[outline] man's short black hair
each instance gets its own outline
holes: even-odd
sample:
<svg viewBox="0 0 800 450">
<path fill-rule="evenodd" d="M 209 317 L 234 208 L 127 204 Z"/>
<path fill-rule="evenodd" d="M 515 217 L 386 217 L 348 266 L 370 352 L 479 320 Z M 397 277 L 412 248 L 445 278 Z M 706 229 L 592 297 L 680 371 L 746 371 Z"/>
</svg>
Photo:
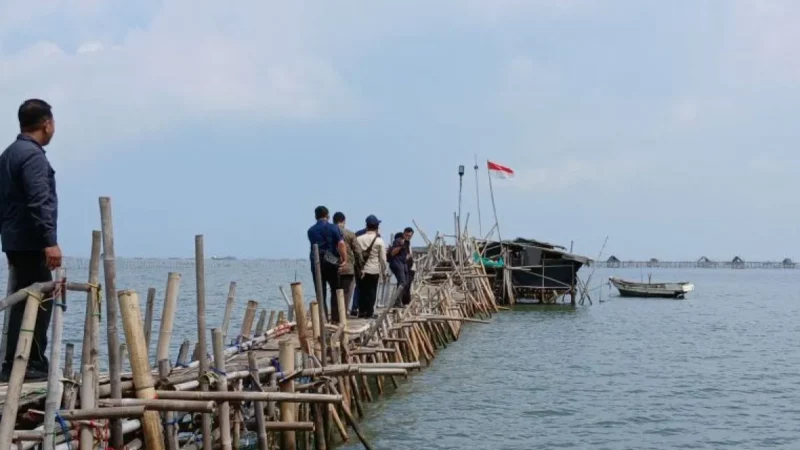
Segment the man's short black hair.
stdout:
<svg viewBox="0 0 800 450">
<path fill-rule="evenodd" d="M 341 212 L 336 212 L 333 216 L 333 222 L 334 224 L 338 224 L 344 222 L 345 222 L 345 215 Z"/>
<path fill-rule="evenodd" d="M 371 231 L 375 231 L 379 229 L 379 225 L 377 224 L 367 224 L 366 226 L 366 230 Z"/>
<path fill-rule="evenodd" d="M 21 131 L 34 131 L 40 128 L 45 121 L 53 118 L 51 106 L 43 100 L 37 99 L 29 99 L 22 103 L 18 111 L 18 117 Z"/>
<path fill-rule="evenodd" d="M 404 237 L 404 234 L 402 233 L 396 233 L 394 237 L 395 241 L 396 240 L 400 239 Z"/>
<path fill-rule="evenodd" d="M 315 210 L 315 216 L 316 220 L 320 220 L 328 217 L 329 213 L 328 209 L 324 206 L 318 206 Z"/>
<path fill-rule="evenodd" d="M 406 227 L 403 232 L 405 233 L 409 233 L 409 232 L 413 234 L 414 232 L 413 228 L 409 227 Z"/>
</svg>

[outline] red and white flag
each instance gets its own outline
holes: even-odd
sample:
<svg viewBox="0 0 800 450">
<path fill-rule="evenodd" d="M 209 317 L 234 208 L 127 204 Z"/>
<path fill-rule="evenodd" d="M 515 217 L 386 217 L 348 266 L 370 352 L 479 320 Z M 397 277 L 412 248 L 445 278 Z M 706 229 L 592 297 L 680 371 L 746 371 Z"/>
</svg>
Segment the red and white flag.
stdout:
<svg viewBox="0 0 800 450">
<path fill-rule="evenodd" d="M 501 178 L 506 179 L 512 178 L 514 176 L 514 172 L 511 168 L 489 161 L 487 161 L 488 168 L 489 172 L 497 178 Z"/>
</svg>

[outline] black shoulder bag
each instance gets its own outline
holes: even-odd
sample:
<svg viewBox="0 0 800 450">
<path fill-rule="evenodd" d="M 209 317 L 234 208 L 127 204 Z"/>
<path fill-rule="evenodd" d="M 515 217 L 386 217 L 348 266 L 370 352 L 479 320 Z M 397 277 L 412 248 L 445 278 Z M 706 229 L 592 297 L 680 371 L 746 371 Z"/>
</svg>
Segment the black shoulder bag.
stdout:
<svg viewBox="0 0 800 450">
<path fill-rule="evenodd" d="M 360 258 L 356 258 L 356 261 L 354 261 L 354 272 L 357 277 L 360 278 L 363 276 L 363 269 L 370 256 L 371 252 L 376 241 L 378 237 L 377 232 L 375 237 L 367 249 L 359 253 Z"/>
</svg>

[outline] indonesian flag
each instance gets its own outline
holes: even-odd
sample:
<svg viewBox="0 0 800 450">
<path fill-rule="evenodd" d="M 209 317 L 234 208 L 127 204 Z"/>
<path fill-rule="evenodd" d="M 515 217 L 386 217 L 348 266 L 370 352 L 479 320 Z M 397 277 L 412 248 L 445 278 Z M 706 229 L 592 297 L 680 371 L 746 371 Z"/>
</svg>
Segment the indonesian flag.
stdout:
<svg viewBox="0 0 800 450">
<path fill-rule="evenodd" d="M 512 178 L 514 176 L 514 172 L 511 168 L 489 161 L 487 161 L 488 168 L 489 172 L 497 178 L 501 178 L 506 179 Z"/>
</svg>

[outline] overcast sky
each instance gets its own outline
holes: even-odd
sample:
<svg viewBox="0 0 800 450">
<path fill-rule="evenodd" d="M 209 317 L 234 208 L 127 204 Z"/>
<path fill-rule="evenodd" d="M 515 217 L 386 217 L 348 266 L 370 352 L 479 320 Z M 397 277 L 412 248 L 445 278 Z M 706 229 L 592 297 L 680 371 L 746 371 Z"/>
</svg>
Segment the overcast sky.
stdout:
<svg viewBox="0 0 800 450">
<path fill-rule="evenodd" d="M 486 158 L 511 167 L 518 176 L 494 183 L 502 237 L 524 236 L 566 245 L 574 239 L 576 251 L 595 258 L 607 234 L 607 251 L 623 259 L 695 259 L 702 255 L 722 259 L 800 259 L 798 157 L 800 82 L 800 1 L 491 0 L 374 2 L 174 1 L 0 0 L 0 133 L 10 144 L 17 130 L 16 110 L 24 98 L 41 97 L 53 105 L 58 130 L 48 154 L 57 173 L 60 202 L 59 238 L 66 255 L 88 255 L 91 230 L 99 226 L 98 195 L 112 196 L 119 256 L 191 256 L 195 234 L 206 234 L 206 253 L 271 258 L 307 256 L 306 232 L 318 203 L 346 213 L 355 230 L 371 212 L 383 219 L 386 232 L 401 229 L 415 219 L 425 232 L 450 231 L 458 197 L 457 165 L 467 165 L 463 208 L 474 234 L 478 234 L 473 163 L 478 154 L 483 231 L 493 223 L 485 166 Z"/>
</svg>

